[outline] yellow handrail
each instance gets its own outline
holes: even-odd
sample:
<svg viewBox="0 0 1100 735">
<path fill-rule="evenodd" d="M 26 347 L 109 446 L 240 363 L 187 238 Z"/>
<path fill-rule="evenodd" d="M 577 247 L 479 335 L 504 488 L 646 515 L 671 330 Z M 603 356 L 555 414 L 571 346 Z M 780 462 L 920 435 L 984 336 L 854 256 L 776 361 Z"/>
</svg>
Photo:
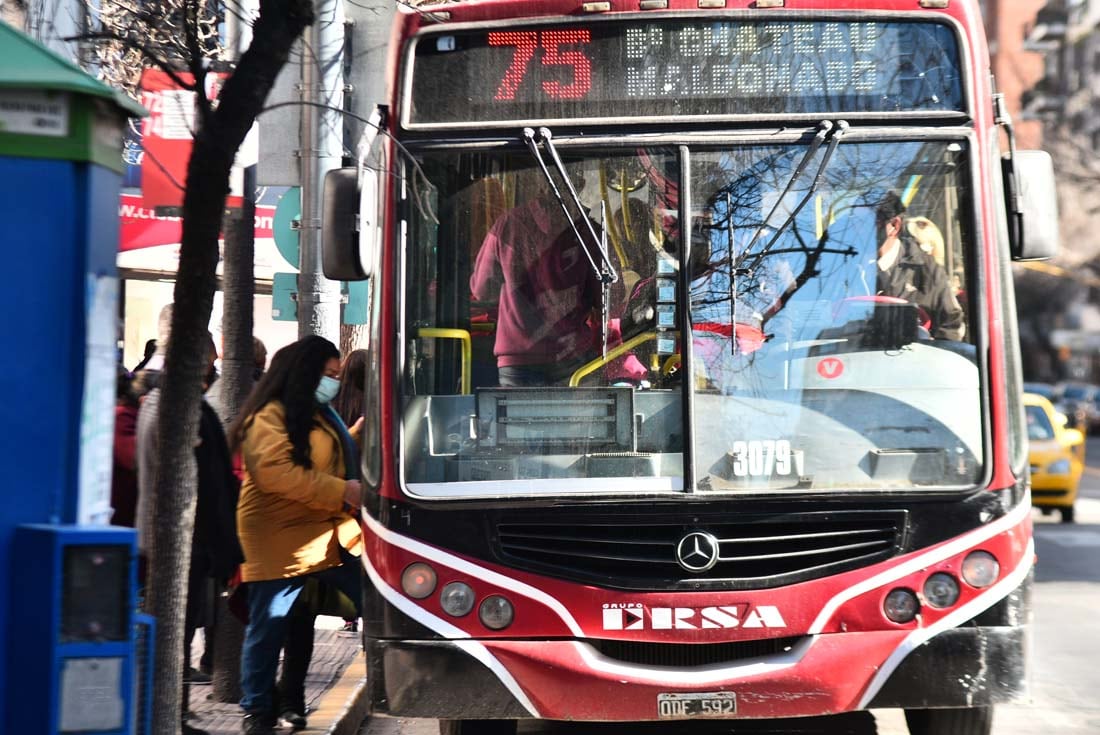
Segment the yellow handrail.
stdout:
<svg viewBox="0 0 1100 735">
<path fill-rule="evenodd" d="M 569 382 L 569 387 L 577 387 L 582 378 L 610 362 L 612 360 L 628 352 L 638 345 L 646 341 L 656 339 L 657 333 L 653 331 L 638 334 L 612 349 L 608 352 L 606 357 L 600 357 L 593 360 L 577 369 L 572 375 Z"/>
<path fill-rule="evenodd" d="M 461 343 L 461 354 L 462 364 L 460 380 L 461 384 L 461 391 L 463 395 L 470 394 L 472 390 L 471 382 L 472 364 L 472 346 L 470 332 L 463 329 L 421 327 L 418 332 L 418 337 L 425 338 L 458 339 Z"/>
</svg>

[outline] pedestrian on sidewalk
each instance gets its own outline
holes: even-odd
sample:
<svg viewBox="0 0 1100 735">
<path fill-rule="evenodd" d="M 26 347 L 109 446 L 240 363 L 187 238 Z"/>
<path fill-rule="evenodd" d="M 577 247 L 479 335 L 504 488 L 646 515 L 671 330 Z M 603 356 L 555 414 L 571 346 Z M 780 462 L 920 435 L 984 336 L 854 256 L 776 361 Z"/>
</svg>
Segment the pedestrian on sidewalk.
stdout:
<svg viewBox="0 0 1100 735">
<path fill-rule="evenodd" d="M 273 733 L 278 714 L 297 727 L 305 727 L 304 711 L 291 718 L 275 711 L 274 691 L 279 652 L 286 639 L 290 611 L 312 577 L 337 587 L 359 610 L 361 567 L 358 557 L 362 545 L 358 524 L 353 516 L 361 504 L 357 447 L 346 426 L 329 404 L 339 388 L 340 353 L 330 341 L 310 335 L 280 350 L 228 431 L 232 450 L 240 449 L 244 464 L 244 479 L 237 511 L 238 531 L 245 559 L 240 572 L 247 593 L 249 618 L 242 650 L 243 731 L 250 735 Z"/>
<path fill-rule="evenodd" d="M 332 402 L 332 406 L 346 425 L 354 438 L 359 441 L 364 420 L 365 404 L 364 388 L 368 353 L 363 349 L 357 349 L 349 353 L 343 360 L 339 378 L 340 388 Z M 344 630 L 350 632 L 358 632 L 359 617 L 344 617 L 345 622 Z"/>
</svg>

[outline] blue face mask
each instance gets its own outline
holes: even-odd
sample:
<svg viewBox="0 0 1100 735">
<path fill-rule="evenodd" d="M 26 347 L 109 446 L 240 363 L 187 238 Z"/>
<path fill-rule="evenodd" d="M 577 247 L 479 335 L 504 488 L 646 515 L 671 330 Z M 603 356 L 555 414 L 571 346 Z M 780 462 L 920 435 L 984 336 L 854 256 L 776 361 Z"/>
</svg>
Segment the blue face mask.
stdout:
<svg viewBox="0 0 1100 735">
<path fill-rule="evenodd" d="M 322 404 L 328 404 L 337 394 L 341 385 L 338 380 L 328 376 L 322 376 L 319 384 L 315 391 L 315 399 Z"/>
</svg>

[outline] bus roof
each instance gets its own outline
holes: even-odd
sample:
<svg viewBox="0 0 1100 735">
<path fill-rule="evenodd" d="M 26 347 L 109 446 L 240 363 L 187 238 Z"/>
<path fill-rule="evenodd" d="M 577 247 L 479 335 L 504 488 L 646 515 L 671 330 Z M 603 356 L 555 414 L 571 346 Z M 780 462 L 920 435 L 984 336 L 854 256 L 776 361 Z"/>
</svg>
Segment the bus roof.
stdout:
<svg viewBox="0 0 1100 735">
<path fill-rule="evenodd" d="M 480 22 L 503 19 L 563 16 L 593 17 L 610 13 L 641 12 L 688 12 L 711 13 L 726 11 L 757 11 L 762 13 L 805 10 L 824 11 L 878 11 L 899 12 L 938 11 L 958 18 L 981 19 L 977 0 L 783 0 L 780 7 L 762 9 L 757 7 L 757 0 L 718 0 L 722 7 L 713 7 L 714 0 L 640 0 L 604 0 L 600 3 L 589 0 L 461 0 L 457 2 L 436 3 L 412 7 L 399 5 L 402 12 L 420 16 L 428 24 L 439 22 Z"/>
</svg>

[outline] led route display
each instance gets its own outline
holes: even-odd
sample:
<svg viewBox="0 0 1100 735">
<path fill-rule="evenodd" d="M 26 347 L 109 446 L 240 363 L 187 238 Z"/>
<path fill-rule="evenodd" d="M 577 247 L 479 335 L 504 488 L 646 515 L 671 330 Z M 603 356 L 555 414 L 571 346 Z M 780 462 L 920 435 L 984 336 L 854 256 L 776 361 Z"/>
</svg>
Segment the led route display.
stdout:
<svg viewBox="0 0 1100 735">
<path fill-rule="evenodd" d="M 406 119 L 414 126 L 517 121 L 567 121 L 582 118 L 720 117 L 750 114 L 963 111 L 963 99 L 957 40 L 950 26 L 931 22 L 791 20 L 781 21 L 697 21 L 674 19 L 663 22 L 594 22 L 589 24 L 425 35 L 415 45 Z"/>
</svg>

